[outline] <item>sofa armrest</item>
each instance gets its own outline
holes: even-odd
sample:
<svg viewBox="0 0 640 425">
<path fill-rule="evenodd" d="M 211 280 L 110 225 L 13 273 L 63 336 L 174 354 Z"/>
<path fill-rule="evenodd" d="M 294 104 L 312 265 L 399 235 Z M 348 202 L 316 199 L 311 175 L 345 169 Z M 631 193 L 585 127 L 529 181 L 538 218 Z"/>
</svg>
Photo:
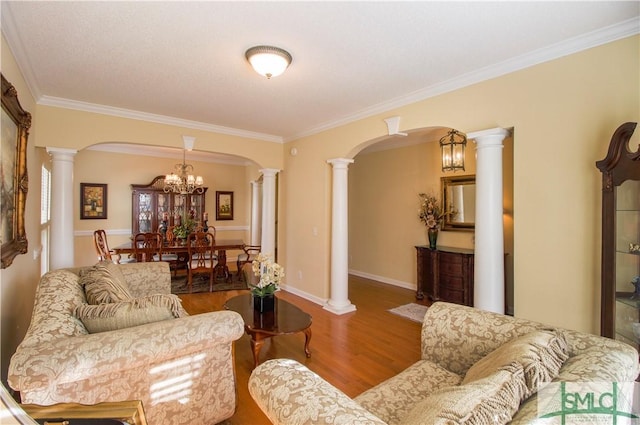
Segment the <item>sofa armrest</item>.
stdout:
<svg viewBox="0 0 640 425">
<path fill-rule="evenodd" d="M 274 425 L 344 424 L 375 425 L 384 425 L 385 423 L 365 409 L 353 400 L 298 362 L 288 359 L 277 359 L 267 361 L 257 367 L 252 373 L 249 379 L 249 392 L 258 405 Z"/>
<path fill-rule="evenodd" d="M 140 263 L 130 263 L 120 264 L 119 266 L 126 280 L 126 282 L 132 294 L 135 298 L 155 294 L 171 294 L 171 274 L 168 262 L 142 262 Z"/>
<path fill-rule="evenodd" d="M 18 391 L 34 391 L 101 376 L 107 377 L 124 370 L 148 370 L 151 365 L 161 366 L 198 353 L 214 351 L 216 346 L 227 345 L 240 338 L 244 331 L 244 324 L 240 315 L 230 311 L 218 311 L 148 324 L 109 332 L 61 338 L 26 347 L 19 347 L 10 362 L 8 380 L 11 387 Z"/>
</svg>

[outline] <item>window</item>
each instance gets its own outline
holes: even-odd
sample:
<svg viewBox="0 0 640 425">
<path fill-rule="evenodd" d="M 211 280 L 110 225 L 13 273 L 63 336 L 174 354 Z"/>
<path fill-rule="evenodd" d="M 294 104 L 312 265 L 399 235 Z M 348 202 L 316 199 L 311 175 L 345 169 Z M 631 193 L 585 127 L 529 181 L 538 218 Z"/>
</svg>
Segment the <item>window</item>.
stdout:
<svg viewBox="0 0 640 425">
<path fill-rule="evenodd" d="M 41 224 L 43 225 L 49 222 L 50 218 L 50 210 L 51 192 L 50 188 L 51 180 L 51 173 L 48 169 L 43 166 L 42 168 L 41 185 Z"/>
<path fill-rule="evenodd" d="M 46 167 L 42 166 L 41 177 L 41 247 L 40 249 L 41 275 L 49 271 L 49 246 L 50 224 L 51 198 L 51 172 Z"/>
</svg>

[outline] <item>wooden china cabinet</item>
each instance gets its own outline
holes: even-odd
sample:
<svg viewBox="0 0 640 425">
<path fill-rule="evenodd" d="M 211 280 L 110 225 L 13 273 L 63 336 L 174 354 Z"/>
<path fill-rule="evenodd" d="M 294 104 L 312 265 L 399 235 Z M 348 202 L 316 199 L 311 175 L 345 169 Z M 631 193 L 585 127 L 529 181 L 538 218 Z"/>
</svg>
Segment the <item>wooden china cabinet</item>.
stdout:
<svg viewBox="0 0 640 425">
<path fill-rule="evenodd" d="M 602 218 L 601 313 L 601 335 L 623 341 L 638 349 L 640 342 L 640 282 L 632 283 L 640 279 L 640 145 L 635 152 L 631 152 L 629 142 L 637 123 L 629 122 L 620 126 L 613 134 L 606 158 L 596 162 L 596 166 L 602 173 Z"/>
<path fill-rule="evenodd" d="M 165 212 L 168 217 L 168 226 L 176 225 L 176 216 L 185 217 L 191 212 L 195 218 L 197 225 L 201 225 L 205 208 L 205 197 L 207 188 L 203 188 L 202 193 L 195 192 L 192 194 L 164 193 L 164 176 L 157 176 L 150 184 L 132 184 L 132 230 L 133 234 L 148 232 L 157 232 Z"/>
</svg>

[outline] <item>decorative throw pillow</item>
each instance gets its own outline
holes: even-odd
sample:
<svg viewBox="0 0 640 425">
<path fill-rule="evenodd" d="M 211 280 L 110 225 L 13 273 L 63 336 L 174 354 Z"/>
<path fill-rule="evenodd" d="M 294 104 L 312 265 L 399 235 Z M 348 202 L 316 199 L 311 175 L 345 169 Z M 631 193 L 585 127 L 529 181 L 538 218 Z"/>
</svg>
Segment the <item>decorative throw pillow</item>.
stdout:
<svg viewBox="0 0 640 425">
<path fill-rule="evenodd" d="M 443 388 L 461 384 L 462 377 L 428 360 L 420 360 L 398 374 L 355 397 L 354 401 L 388 424 L 395 424 L 402 423 L 401 419 L 408 413 L 415 404 L 423 400 L 429 395 Z"/>
<path fill-rule="evenodd" d="M 537 391 L 539 385 L 550 381 L 557 376 L 561 367 L 568 357 L 568 347 L 566 339 L 562 332 L 553 330 L 537 330 L 524 335 L 504 344 L 475 363 L 468 371 L 463 381 L 463 385 L 491 375 L 500 368 L 513 362 L 519 362 L 523 367 L 527 391 L 523 400 Z"/>
<path fill-rule="evenodd" d="M 87 301 L 90 304 L 114 303 L 133 299 L 127 286 L 126 281 L 122 272 L 117 265 L 109 261 L 104 261 L 82 271 L 80 275 L 80 283 L 84 288 Z"/>
<path fill-rule="evenodd" d="M 158 294 L 122 302 L 96 305 L 82 304 L 77 307 L 74 312 L 75 317 L 81 320 L 89 333 L 96 333 L 121 329 L 174 318 L 183 317 L 188 315 L 182 307 L 180 299 L 176 295 L 166 294 Z"/>
<path fill-rule="evenodd" d="M 414 406 L 412 410 L 402 418 L 402 425 L 422 425 L 426 424 L 441 425 L 447 424 L 484 425 L 496 425 L 508 423 L 518 409 L 523 393 L 527 391 L 522 365 L 514 362 L 499 369 L 489 376 L 463 385 L 444 388 L 435 392 Z"/>
</svg>

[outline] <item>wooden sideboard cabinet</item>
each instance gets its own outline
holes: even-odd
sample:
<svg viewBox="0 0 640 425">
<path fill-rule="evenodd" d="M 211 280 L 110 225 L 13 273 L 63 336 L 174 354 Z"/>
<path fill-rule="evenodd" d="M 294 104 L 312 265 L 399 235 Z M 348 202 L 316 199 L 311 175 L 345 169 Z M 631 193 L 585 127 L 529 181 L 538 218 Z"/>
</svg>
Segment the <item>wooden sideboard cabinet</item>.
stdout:
<svg viewBox="0 0 640 425">
<path fill-rule="evenodd" d="M 417 254 L 417 286 L 416 299 L 423 299 L 425 294 L 433 301 L 445 301 L 469 306 L 473 306 L 474 278 L 474 251 L 470 249 L 442 247 L 433 251 L 427 246 L 416 246 Z"/>
</svg>

